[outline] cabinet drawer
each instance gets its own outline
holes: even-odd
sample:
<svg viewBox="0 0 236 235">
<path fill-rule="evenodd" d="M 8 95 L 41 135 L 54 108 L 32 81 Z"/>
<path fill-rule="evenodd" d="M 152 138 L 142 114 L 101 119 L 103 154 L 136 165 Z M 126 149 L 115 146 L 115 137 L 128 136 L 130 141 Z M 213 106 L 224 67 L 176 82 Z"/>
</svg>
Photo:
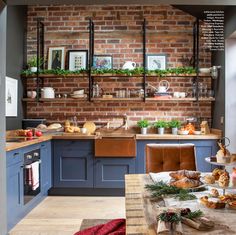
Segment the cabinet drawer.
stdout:
<svg viewBox="0 0 236 235">
<path fill-rule="evenodd" d="M 115 138 L 103 138 L 101 139 L 96 139 L 95 142 L 95 157 L 136 157 L 136 140 L 132 138 L 133 139 Z"/>
<path fill-rule="evenodd" d="M 14 150 L 9 152 L 7 152 L 7 157 L 6 162 L 7 166 L 13 165 L 22 161 L 23 163 L 23 158 L 22 151 L 19 149 Z"/>
</svg>

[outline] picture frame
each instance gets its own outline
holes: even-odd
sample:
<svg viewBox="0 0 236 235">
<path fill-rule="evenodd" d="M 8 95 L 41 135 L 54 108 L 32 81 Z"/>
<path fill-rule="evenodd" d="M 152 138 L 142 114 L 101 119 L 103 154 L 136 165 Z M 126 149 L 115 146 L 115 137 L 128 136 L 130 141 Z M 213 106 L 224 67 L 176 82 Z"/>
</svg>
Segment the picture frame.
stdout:
<svg viewBox="0 0 236 235">
<path fill-rule="evenodd" d="M 17 117 L 18 111 L 18 80 L 13 78 L 7 77 L 6 76 L 5 90 L 6 88 L 5 97 L 5 109 L 6 111 L 5 116 L 8 117 Z"/>
<path fill-rule="evenodd" d="M 88 50 L 69 50 L 68 53 L 68 70 L 73 71 L 79 70 L 82 69 L 87 69 L 88 67 Z"/>
<path fill-rule="evenodd" d="M 110 55 L 94 55 L 93 60 L 93 68 L 96 69 L 112 69 L 113 67 L 113 57 Z"/>
<path fill-rule="evenodd" d="M 146 68 L 149 70 L 157 70 L 157 69 L 161 70 L 165 70 L 167 67 L 167 55 L 165 54 L 147 54 L 146 57 Z"/>
<path fill-rule="evenodd" d="M 49 70 L 54 69 L 65 69 L 65 48 L 63 47 L 49 47 L 48 58 L 48 68 Z"/>
</svg>

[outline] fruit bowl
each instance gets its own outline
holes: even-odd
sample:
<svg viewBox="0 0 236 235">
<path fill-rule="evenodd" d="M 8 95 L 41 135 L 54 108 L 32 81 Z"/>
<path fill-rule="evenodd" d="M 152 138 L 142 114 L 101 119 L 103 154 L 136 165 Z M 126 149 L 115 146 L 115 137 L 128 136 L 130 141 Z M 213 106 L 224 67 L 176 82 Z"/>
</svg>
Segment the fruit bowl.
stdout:
<svg viewBox="0 0 236 235">
<path fill-rule="evenodd" d="M 189 131 L 187 130 L 178 130 L 178 134 L 181 135 L 188 135 L 189 133 Z"/>
</svg>

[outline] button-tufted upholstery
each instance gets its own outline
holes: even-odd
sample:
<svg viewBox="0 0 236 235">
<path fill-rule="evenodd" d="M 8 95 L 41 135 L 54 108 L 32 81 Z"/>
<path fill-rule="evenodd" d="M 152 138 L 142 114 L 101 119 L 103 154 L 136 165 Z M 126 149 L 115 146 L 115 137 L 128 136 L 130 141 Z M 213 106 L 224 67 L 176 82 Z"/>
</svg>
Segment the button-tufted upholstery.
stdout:
<svg viewBox="0 0 236 235">
<path fill-rule="evenodd" d="M 196 170 L 195 155 L 195 146 L 192 144 L 147 144 L 146 147 L 146 171 L 147 173 L 152 172 L 157 172 L 170 171 L 183 169 L 190 170 Z"/>
</svg>

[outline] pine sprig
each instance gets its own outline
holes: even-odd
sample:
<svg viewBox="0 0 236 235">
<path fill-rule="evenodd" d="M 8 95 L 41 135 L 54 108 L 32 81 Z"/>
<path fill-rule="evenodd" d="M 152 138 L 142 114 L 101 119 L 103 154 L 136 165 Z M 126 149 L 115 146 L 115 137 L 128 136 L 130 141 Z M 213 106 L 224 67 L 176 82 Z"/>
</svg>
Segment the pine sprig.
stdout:
<svg viewBox="0 0 236 235">
<path fill-rule="evenodd" d="M 203 214 L 204 213 L 200 210 L 195 210 L 197 211 L 189 212 L 187 215 L 183 216 L 189 219 L 194 219 L 202 216 Z"/>
<path fill-rule="evenodd" d="M 157 197 L 159 198 L 165 195 L 174 194 L 184 193 L 188 193 L 189 191 L 185 189 L 178 188 L 174 186 L 169 185 L 162 181 L 152 184 L 145 185 L 145 188 L 152 193 L 151 196 L 153 197 Z"/>
<path fill-rule="evenodd" d="M 174 212 L 169 211 L 165 211 L 161 213 L 157 218 L 157 220 L 163 221 L 166 222 L 175 223 L 173 222 L 177 223 L 181 221 L 181 216 L 178 214 Z"/>
<path fill-rule="evenodd" d="M 180 191 L 179 194 L 176 194 L 175 197 L 176 198 L 180 200 L 181 201 L 193 200 L 197 198 L 195 195 L 185 191 Z"/>
</svg>

